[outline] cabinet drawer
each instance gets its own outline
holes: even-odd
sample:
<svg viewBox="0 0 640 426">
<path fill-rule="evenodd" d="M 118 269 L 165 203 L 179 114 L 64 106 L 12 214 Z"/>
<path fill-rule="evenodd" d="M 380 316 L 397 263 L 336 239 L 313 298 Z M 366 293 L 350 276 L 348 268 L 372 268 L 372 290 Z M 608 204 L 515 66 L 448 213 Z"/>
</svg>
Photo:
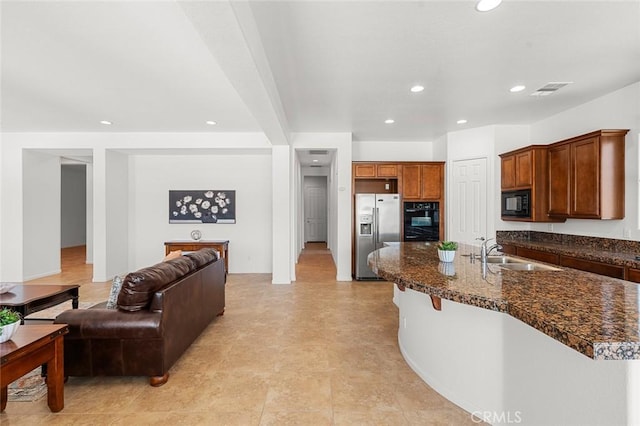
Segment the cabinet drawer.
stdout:
<svg viewBox="0 0 640 426">
<path fill-rule="evenodd" d="M 554 264 L 559 264 L 558 258 L 557 254 L 541 251 L 537 250 L 518 247 L 516 251 L 518 256 L 520 256 L 531 259 L 549 263 Z"/>
<path fill-rule="evenodd" d="M 515 246 L 506 244 L 501 244 L 502 248 L 502 253 L 507 254 L 513 255 L 517 255 L 517 249 Z"/>
<path fill-rule="evenodd" d="M 560 256 L 560 265 L 598 274 L 616 278 L 624 279 L 624 267 L 606 264 L 598 262 L 566 256 Z"/>
<path fill-rule="evenodd" d="M 640 283 L 640 270 L 638 269 L 632 268 L 628 268 L 627 279 L 629 281 Z"/>
</svg>

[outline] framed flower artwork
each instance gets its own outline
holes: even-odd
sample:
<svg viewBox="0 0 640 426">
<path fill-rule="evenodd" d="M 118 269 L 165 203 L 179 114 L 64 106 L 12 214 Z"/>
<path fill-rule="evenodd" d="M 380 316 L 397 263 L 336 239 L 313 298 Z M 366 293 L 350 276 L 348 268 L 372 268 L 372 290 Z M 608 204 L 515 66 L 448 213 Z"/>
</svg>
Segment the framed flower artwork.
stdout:
<svg viewBox="0 0 640 426">
<path fill-rule="evenodd" d="M 169 190 L 169 223 L 209 223 L 232 224 L 236 222 L 235 200 L 235 191 L 225 190 Z"/>
</svg>

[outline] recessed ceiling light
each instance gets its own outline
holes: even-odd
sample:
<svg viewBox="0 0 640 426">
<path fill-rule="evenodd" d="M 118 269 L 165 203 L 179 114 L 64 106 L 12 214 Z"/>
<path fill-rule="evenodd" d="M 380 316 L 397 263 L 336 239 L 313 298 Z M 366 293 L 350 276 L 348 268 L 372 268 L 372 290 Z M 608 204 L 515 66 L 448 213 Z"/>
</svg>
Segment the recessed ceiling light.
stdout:
<svg viewBox="0 0 640 426">
<path fill-rule="evenodd" d="M 461 119 L 457 121 L 457 124 L 466 124 L 467 122 L 467 120 L 465 119 Z"/>
<path fill-rule="evenodd" d="M 320 161 L 318 159 L 314 159 L 313 158 L 312 162 L 316 163 Z"/>
<path fill-rule="evenodd" d="M 422 92 L 424 90 L 424 86 L 418 85 L 414 85 L 416 86 L 411 87 L 410 91 L 414 93 Z"/>
<path fill-rule="evenodd" d="M 206 121 L 206 124 L 211 125 L 216 125 L 217 123 L 217 122 L 209 120 L 210 121 Z"/>
<path fill-rule="evenodd" d="M 514 93 L 523 91 L 526 87 L 523 85 L 517 85 L 509 89 L 511 90 L 509 91 Z"/>
<path fill-rule="evenodd" d="M 108 125 L 112 125 L 113 123 L 111 121 L 103 120 L 99 122 L 101 123 L 99 124 Z"/>
<path fill-rule="evenodd" d="M 479 0 L 476 5 L 476 10 L 480 12 L 484 12 L 492 10 L 499 6 L 502 1 L 503 0 Z"/>
<path fill-rule="evenodd" d="M 386 124 L 391 124 L 395 123 L 395 120 L 391 119 L 388 119 L 383 122 Z"/>
</svg>

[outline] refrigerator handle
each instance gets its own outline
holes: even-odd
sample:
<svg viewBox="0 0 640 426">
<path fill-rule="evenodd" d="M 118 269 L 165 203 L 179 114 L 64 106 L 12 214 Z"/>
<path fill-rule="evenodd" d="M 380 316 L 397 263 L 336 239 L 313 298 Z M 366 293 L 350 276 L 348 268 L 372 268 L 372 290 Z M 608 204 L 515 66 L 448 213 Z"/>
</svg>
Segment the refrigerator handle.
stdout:
<svg viewBox="0 0 640 426">
<path fill-rule="evenodd" d="M 378 249 L 379 243 L 379 208 L 376 207 L 374 210 L 374 249 Z"/>
</svg>

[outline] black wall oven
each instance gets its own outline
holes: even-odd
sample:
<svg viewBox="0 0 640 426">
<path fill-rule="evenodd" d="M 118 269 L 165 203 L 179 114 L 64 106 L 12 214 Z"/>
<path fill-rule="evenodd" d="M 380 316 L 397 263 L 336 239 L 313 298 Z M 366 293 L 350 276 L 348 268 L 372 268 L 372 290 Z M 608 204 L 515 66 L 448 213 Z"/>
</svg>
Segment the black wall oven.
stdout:
<svg viewBox="0 0 640 426">
<path fill-rule="evenodd" d="M 439 225 L 440 221 L 439 206 L 439 202 L 404 202 L 403 211 L 404 230 L 403 241 L 439 241 Z"/>
<path fill-rule="evenodd" d="M 502 192 L 501 197 L 501 213 L 502 217 L 527 218 L 531 218 L 530 202 L 531 194 L 531 190 L 506 191 Z"/>
</svg>

